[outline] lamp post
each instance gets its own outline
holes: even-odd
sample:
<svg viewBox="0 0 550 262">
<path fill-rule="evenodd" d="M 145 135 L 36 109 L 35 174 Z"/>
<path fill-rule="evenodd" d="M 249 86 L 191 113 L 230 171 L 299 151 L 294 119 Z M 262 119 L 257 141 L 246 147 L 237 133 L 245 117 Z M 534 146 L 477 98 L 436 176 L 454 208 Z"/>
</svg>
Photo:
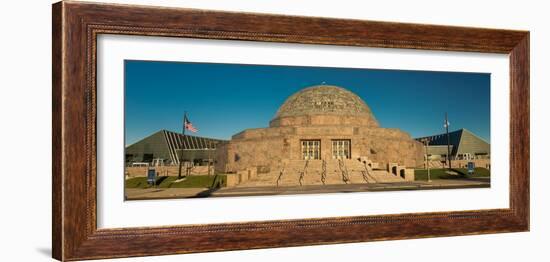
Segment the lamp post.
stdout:
<svg viewBox="0 0 550 262">
<path fill-rule="evenodd" d="M 432 182 L 431 179 L 429 163 L 428 148 L 430 140 L 431 139 L 425 138 L 421 140 L 425 146 L 425 160 L 427 172 L 427 182 Z"/>
<path fill-rule="evenodd" d="M 449 128 L 450 123 L 449 123 L 447 115 L 447 111 L 445 114 L 445 121 L 444 126 L 446 130 L 447 142 L 447 154 L 448 166 L 449 170 L 452 168 L 451 157 L 450 143 Z"/>
<path fill-rule="evenodd" d="M 210 172 L 214 175 L 216 175 L 216 165 L 215 167 L 216 162 L 213 158 L 213 157 L 217 157 L 217 151 L 214 150 L 217 150 L 218 141 L 210 141 L 210 149 L 209 153 L 210 155 L 210 159 L 211 163 L 209 162 L 211 166 L 210 167 L 212 170 L 209 169 L 209 173 Z M 211 155 L 214 154 L 214 156 Z M 213 151 L 215 152 L 212 152 Z"/>
<path fill-rule="evenodd" d="M 183 160 L 182 162 L 183 154 L 183 149 L 180 147 L 182 146 L 180 142 L 180 146 L 178 158 L 179 158 L 178 161 L 179 162 L 178 165 L 179 165 L 178 170 L 178 179 L 181 179 L 182 177 L 181 172 L 182 174 L 182 168 Z"/>
<path fill-rule="evenodd" d="M 178 175 L 178 179 L 181 179 L 182 168 L 183 160 L 182 162 L 183 154 L 183 149 L 184 145 L 183 140 L 185 139 L 185 135 L 186 123 L 185 124 L 186 118 L 186 112 L 184 112 L 184 116 L 182 128 L 182 137 L 179 145 L 180 149 L 179 162 Z M 187 175 L 187 172 L 186 173 Z"/>
<path fill-rule="evenodd" d="M 206 151 L 207 149 L 208 155 L 208 164 L 207 162 L 208 176 L 212 175 L 211 174 L 211 142 L 209 142 L 210 146 L 205 148 Z"/>
</svg>

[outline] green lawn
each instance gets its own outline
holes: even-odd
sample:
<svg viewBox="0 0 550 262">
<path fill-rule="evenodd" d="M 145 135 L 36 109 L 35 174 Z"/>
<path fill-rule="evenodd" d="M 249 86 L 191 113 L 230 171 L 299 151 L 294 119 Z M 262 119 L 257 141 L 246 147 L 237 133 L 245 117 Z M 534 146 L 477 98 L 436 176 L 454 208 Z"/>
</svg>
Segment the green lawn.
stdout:
<svg viewBox="0 0 550 262">
<path fill-rule="evenodd" d="M 178 178 L 175 176 L 162 176 L 157 178 L 156 182 L 156 186 L 160 188 L 198 188 L 221 187 L 226 187 L 226 175 L 219 174 L 221 175 L 209 176 L 204 175 L 198 176 L 190 176 L 179 182 L 175 182 Z M 147 182 L 147 177 L 137 177 L 135 178 L 127 179 L 125 182 L 125 188 L 147 188 L 151 187 Z"/>
<path fill-rule="evenodd" d="M 468 172 L 466 168 L 453 168 L 452 170 L 460 175 L 451 175 L 444 173 L 448 170 L 444 168 L 439 169 L 430 169 L 430 175 L 431 179 L 453 179 L 457 178 L 478 177 L 490 177 L 490 170 L 483 168 L 474 168 L 474 175 L 468 175 Z M 427 181 L 427 169 L 415 169 L 415 180 L 422 181 Z"/>
</svg>

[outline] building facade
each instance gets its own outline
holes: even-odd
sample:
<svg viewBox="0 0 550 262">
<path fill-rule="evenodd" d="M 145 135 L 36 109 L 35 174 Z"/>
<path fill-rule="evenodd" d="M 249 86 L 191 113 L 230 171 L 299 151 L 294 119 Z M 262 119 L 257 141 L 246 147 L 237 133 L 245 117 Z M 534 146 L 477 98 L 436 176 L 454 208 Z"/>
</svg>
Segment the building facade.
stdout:
<svg viewBox="0 0 550 262">
<path fill-rule="evenodd" d="M 427 148 L 427 153 L 430 160 L 438 161 L 436 160 L 446 161 L 448 153 L 450 151 L 451 160 L 467 160 L 486 159 L 490 159 L 490 143 L 481 138 L 470 131 L 466 129 L 460 129 L 449 133 L 448 137 L 446 133 L 431 136 L 416 138 L 417 141 L 429 141 Z M 450 149 L 449 151 L 446 145 L 450 145 Z"/>
<path fill-rule="evenodd" d="M 125 160 L 127 166 L 138 164 L 153 165 L 177 165 L 180 161 L 193 163 L 195 165 L 200 165 L 213 164 L 215 160 L 217 146 L 227 141 L 222 140 L 195 136 L 185 135 L 178 133 L 165 130 L 161 130 L 141 140 L 126 147 L 125 152 Z"/>
<path fill-rule="evenodd" d="M 372 168 L 387 168 L 390 164 L 405 167 L 414 167 L 422 165 L 423 157 L 423 148 L 421 143 L 411 138 L 409 134 L 396 128 L 382 128 L 366 103 L 357 95 L 341 87 L 326 85 L 319 85 L 303 89 L 289 97 L 279 109 L 267 128 L 247 129 L 233 136 L 229 142 L 220 144 L 217 151 L 217 163 L 216 167 L 219 172 L 236 172 L 252 167 L 257 167 L 266 171 L 282 170 L 286 167 L 291 166 L 293 162 L 313 166 L 315 162 L 328 162 L 340 160 L 349 165 L 356 163 L 365 163 L 367 159 Z"/>
</svg>

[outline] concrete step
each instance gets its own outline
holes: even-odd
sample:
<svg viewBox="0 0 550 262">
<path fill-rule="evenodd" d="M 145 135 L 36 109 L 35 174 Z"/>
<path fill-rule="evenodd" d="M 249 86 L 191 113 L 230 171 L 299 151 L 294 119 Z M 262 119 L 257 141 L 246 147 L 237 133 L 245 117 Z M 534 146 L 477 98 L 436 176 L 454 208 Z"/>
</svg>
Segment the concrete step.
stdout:
<svg viewBox="0 0 550 262">
<path fill-rule="evenodd" d="M 341 167 L 337 160 L 327 160 L 325 167 L 326 171 L 325 184 L 345 184 L 342 174 L 342 168 L 347 171 L 349 183 L 362 183 L 385 182 L 400 182 L 405 180 L 398 175 L 394 175 L 384 170 L 370 170 L 368 176 L 364 177 L 365 169 L 364 164 L 356 160 L 351 159 L 349 160 L 344 160 L 344 167 Z M 300 176 L 304 169 L 306 160 L 292 160 L 284 165 L 284 173 L 279 179 L 280 171 L 283 166 L 277 168 L 266 174 L 260 174 L 255 178 L 237 185 L 241 187 L 250 186 L 276 186 L 279 180 L 279 186 L 295 186 L 300 185 Z M 319 160 L 310 160 L 307 167 L 302 181 L 302 185 L 322 185 L 321 175 L 323 168 L 323 162 Z"/>
</svg>

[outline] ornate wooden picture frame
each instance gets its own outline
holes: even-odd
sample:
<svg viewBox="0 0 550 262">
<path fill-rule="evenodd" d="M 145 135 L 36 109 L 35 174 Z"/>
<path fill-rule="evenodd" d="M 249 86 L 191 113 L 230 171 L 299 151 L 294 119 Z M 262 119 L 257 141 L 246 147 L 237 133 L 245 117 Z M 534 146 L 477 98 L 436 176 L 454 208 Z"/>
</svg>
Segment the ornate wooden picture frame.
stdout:
<svg viewBox="0 0 550 262">
<path fill-rule="evenodd" d="M 53 45 L 52 49 L 53 75 L 53 139 L 53 196 L 53 257 L 60 260 L 76 260 L 246 249 L 432 237 L 529 231 L 529 32 L 491 29 L 366 21 L 211 11 L 187 9 L 72 2 L 60 2 L 53 5 Z M 97 37 L 101 34 L 156 36 L 333 45 L 492 53 L 508 54 L 510 61 L 510 155 L 509 208 L 468 211 L 399 214 L 234 223 L 108 229 L 97 229 L 96 148 L 96 67 Z M 144 243 L 156 248 L 142 249 Z"/>
</svg>

